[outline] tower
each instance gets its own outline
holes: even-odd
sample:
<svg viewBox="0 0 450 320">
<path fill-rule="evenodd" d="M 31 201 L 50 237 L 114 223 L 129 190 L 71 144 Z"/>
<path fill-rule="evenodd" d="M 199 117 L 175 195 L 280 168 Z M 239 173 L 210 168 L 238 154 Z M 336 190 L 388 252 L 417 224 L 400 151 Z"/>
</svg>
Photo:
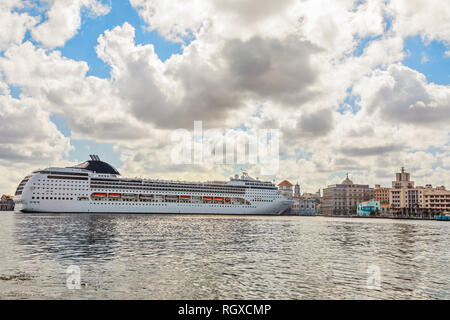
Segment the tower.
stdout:
<svg viewBox="0 0 450 320">
<path fill-rule="evenodd" d="M 294 198 L 300 198 L 301 196 L 301 192 L 300 185 L 297 183 L 299 182 L 297 182 L 294 188 Z"/>
</svg>

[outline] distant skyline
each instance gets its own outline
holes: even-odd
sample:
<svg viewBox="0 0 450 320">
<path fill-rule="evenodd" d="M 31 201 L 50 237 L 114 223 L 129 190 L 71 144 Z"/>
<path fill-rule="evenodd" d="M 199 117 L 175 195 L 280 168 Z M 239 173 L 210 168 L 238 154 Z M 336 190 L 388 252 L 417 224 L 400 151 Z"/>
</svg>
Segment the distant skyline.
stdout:
<svg viewBox="0 0 450 320">
<path fill-rule="evenodd" d="M 84 161 L 93 153 L 117 167 L 123 175 L 157 178 L 199 180 L 227 179 L 239 171 L 240 165 L 176 165 L 169 160 L 173 145 L 170 136 L 177 129 L 193 130 L 194 121 L 202 121 L 205 127 L 246 132 L 259 129 L 280 129 L 280 168 L 277 175 L 261 177 L 256 166 L 245 166 L 250 174 L 268 180 L 299 182 L 303 191 L 312 192 L 343 180 L 347 172 L 356 183 L 389 185 L 403 165 L 418 185 L 450 185 L 450 3 L 445 1 L 391 0 L 282 0 L 278 1 L 236 0 L 37 0 L 2 0 L 0 4 L 0 186 L 0 193 L 13 193 L 20 180 L 32 170 L 49 166 L 64 166 Z"/>
</svg>

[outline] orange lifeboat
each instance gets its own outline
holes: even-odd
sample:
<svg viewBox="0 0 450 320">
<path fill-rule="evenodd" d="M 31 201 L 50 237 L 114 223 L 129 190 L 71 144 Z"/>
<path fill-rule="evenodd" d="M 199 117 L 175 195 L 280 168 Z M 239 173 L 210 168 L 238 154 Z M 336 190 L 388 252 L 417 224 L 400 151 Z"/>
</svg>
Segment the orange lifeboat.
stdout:
<svg viewBox="0 0 450 320">
<path fill-rule="evenodd" d="M 120 197 L 121 195 L 122 194 L 116 193 L 109 193 L 109 197 Z"/>
<path fill-rule="evenodd" d="M 225 201 L 226 202 L 230 202 L 232 200 L 230 198 L 226 198 Z"/>
<path fill-rule="evenodd" d="M 211 200 L 214 198 L 210 197 L 203 197 L 204 200 Z"/>
<path fill-rule="evenodd" d="M 190 196 L 181 196 L 181 199 L 190 199 Z"/>
<path fill-rule="evenodd" d="M 95 197 L 105 197 L 108 195 L 105 193 L 93 193 L 92 196 Z"/>
<path fill-rule="evenodd" d="M 215 197 L 215 201 L 216 200 L 222 201 L 224 199 L 221 197 Z"/>
</svg>

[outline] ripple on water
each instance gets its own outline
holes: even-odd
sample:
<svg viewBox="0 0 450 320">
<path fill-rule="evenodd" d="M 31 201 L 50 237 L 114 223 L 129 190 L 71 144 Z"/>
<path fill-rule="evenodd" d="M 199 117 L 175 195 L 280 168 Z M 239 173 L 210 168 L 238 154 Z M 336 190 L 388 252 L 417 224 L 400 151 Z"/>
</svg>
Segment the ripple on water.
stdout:
<svg viewBox="0 0 450 320">
<path fill-rule="evenodd" d="M 449 224 L 429 221 L 405 221 L 285 217 L 166 216 L 162 215 L 96 215 L 14 214 L 2 214 L 0 228 L 0 298 L 13 299 L 78 299 L 113 298 L 136 299 L 450 299 L 448 263 L 450 256 L 447 246 L 449 242 Z M 72 265 L 80 266 L 81 290 L 67 290 L 67 267 Z M 380 287 L 369 291 L 367 284 L 374 266 L 379 267 Z"/>
</svg>

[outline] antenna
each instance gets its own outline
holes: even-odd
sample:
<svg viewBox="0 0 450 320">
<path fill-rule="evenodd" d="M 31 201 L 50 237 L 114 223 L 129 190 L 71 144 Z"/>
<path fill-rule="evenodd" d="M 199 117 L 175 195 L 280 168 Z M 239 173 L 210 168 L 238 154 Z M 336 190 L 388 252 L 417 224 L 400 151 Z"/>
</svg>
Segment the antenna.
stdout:
<svg viewBox="0 0 450 320">
<path fill-rule="evenodd" d="M 92 161 L 93 159 L 95 162 L 95 158 L 94 155 L 89 155 Z"/>
</svg>

